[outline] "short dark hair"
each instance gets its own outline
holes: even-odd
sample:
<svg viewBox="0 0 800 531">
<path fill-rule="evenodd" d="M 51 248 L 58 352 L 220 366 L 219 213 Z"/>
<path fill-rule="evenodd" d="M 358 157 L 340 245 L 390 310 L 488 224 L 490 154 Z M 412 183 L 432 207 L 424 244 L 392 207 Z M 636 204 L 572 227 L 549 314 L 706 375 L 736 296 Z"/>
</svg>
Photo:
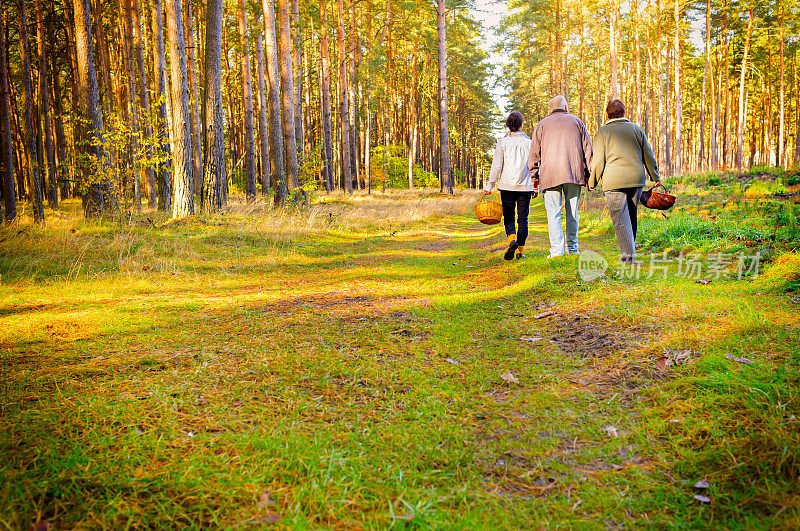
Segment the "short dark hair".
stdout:
<svg viewBox="0 0 800 531">
<path fill-rule="evenodd" d="M 609 102 L 606 109 L 606 112 L 609 119 L 613 119 L 620 118 L 624 117 L 625 113 L 625 107 L 623 103 L 618 99 L 614 99 Z"/>
<path fill-rule="evenodd" d="M 514 111 L 508 117 L 506 121 L 506 125 L 511 132 L 515 132 L 519 131 L 523 124 L 524 119 L 521 113 Z"/>
</svg>

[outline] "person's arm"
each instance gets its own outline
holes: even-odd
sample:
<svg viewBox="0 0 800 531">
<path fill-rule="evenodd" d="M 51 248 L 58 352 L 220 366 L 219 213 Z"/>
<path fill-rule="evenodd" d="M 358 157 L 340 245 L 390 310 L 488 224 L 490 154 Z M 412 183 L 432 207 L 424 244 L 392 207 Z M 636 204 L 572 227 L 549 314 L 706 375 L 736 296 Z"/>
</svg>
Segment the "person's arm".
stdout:
<svg viewBox="0 0 800 531">
<path fill-rule="evenodd" d="M 537 125 L 532 134 L 531 146 L 528 164 L 534 186 L 539 182 L 539 167 L 541 160 L 541 144 L 540 129 L 538 125 Z"/>
<path fill-rule="evenodd" d="M 661 180 L 657 163 L 655 156 L 643 130 L 641 130 L 642 143 L 643 159 L 646 170 L 652 182 L 659 182 Z"/>
<path fill-rule="evenodd" d="M 502 139 L 497 142 L 497 144 L 489 176 L 484 189 L 484 194 L 490 193 L 502 173 L 504 160 L 503 158 Z"/>
<path fill-rule="evenodd" d="M 590 191 L 594 190 L 602 180 L 605 162 L 605 141 L 602 132 L 598 131 L 594 138 L 593 147 L 593 152 L 589 180 L 587 186 Z"/>
<path fill-rule="evenodd" d="M 593 157 L 593 148 L 591 139 L 585 126 L 581 121 L 580 126 L 582 138 L 582 143 L 584 155 L 585 169 L 584 183 L 588 185 Z"/>
</svg>

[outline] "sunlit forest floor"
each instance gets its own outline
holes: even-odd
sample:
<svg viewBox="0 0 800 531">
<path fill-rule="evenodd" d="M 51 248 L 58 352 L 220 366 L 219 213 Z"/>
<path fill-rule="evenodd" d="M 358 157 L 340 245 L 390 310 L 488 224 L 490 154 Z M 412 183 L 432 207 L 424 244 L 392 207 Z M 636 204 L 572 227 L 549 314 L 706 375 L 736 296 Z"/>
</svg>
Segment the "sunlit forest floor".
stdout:
<svg viewBox="0 0 800 531">
<path fill-rule="evenodd" d="M 310 206 L 275 212 L 265 202 L 233 206 L 214 217 L 171 222 L 153 213 L 135 214 L 121 223 L 82 221 L 76 201 L 49 212 L 46 229 L 23 222 L 0 232 L 0 528 L 21 529 L 45 520 L 56 528 L 190 527 L 367 528 L 697 527 L 716 528 L 795 527 L 800 521 L 800 395 L 798 207 L 791 180 L 702 175 L 674 183 L 680 202 L 667 219 L 652 211 L 640 214 L 641 276 L 616 275 L 616 240 L 598 194 L 581 201 L 581 247 L 607 256 L 612 274 L 589 283 L 579 279 L 577 256 L 547 260 L 546 223 L 541 198 L 533 201 L 527 259 L 504 263 L 502 227 L 479 225 L 471 212 L 479 193 L 459 190 L 454 198 L 431 191 L 322 196 Z M 700 276 L 680 276 L 674 259 L 669 274 L 647 278 L 650 254 L 699 252 Z M 717 267 L 721 256 L 750 255 L 763 250 L 760 274 L 737 277 L 735 259 Z"/>
</svg>

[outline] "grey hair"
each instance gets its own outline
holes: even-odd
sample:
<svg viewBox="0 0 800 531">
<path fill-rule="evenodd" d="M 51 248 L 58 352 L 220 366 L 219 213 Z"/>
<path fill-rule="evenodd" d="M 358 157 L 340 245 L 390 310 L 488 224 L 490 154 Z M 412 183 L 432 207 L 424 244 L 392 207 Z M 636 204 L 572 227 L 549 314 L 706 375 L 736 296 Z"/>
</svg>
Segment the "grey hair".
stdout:
<svg viewBox="0 0 800 531">
<path fill-rule="evenodd" d="M 567 102 L 566 98 L 562 95 L 557 95 L 549 100 L 549 111 L 552 112 L 556 110 L 566 110 L 567 106 Z"/>
</svg>

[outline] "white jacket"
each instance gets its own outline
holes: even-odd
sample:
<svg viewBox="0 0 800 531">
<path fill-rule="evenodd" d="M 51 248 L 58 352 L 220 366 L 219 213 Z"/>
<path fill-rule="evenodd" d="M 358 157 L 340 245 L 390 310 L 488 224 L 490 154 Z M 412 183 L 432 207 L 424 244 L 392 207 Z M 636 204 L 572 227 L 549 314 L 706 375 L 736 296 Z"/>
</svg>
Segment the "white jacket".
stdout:
<svg viewBox="0 0 800 531">
<path fill-rule="evenodd" d="M 513 191 L 534 191 L 528 163 L 531 146 L 531 139 L 523 132 L 511 132 L 498 141 L 493 160 L 488 180 L 485 186 L 485 190 L 490 192 L 499 178 L 497 185 L 498 190 Z"/>
</svg>

